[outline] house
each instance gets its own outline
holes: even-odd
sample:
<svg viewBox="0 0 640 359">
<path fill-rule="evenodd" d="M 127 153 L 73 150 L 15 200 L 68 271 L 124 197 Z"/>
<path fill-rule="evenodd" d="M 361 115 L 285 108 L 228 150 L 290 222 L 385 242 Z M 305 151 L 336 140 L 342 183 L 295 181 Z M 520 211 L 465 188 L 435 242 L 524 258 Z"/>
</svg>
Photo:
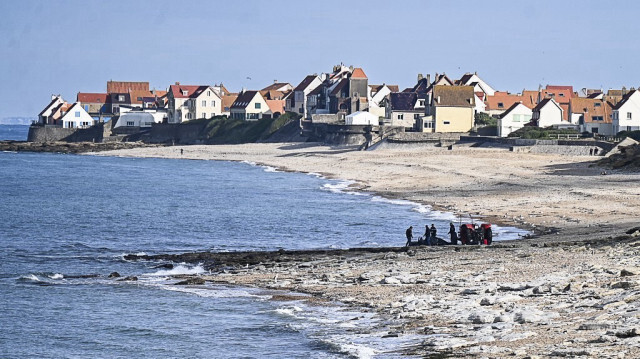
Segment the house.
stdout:
<svg viewBox="0 0 640 359">
<path fill-rule="evenodd" d="M 236 100 L 238 96 L 238 94 L 225 94 L 227 95 L 223 95 L 221 100 L 222 106 L 222 115 L 229 117 L 231 116 L 231 110 L 230 110 L 232 105 Z"/>
<path fill-rule="evenodd" d="M 389 94 L 389 98 L 386 102 L 385 108 L 386 112 L 385 118 L 390 119 L 390 124 L 393 126 L 402 126 L 406 128 L 414 129 L 418 120 L 424 116 L 424 106 L 419 106 L 418 95 L 416 92 L 394 92 Z"/>
<path fill-rule="evenodd" d="M 109 93 L 109 97 L 108 102 L 111 106 L 110 113 L 117 116 L 120 112 L 120 106 L 127 107 L 131 107 L 131 95 L 128 93 Z"/>
<path fill-rule="evenodd" d="M 272 113 L 266 101 L 259 91 L 244 91 L 240 93 L 235 101 L 231 106 L 230 111 L 231 118 L 249 121 L 256 121 L 261 119 L 264 117 L 271 117 Z"/>
<path fill-rule="evenodd" d="M 569 111 L 570 99 L 574 97 L 578 97 L 574 92 L 572 86 L 563 86 L 547 85 L 545 89 L 539 89 L 539 101 L 546 99 L 552 98 L 563 110 L 563 121 L 570 122 L 569 115 Z"/>
<path fill-rule="evenodd" d="M 271 100 L 265 99 L 266 102 L 268 107 L 272 114 L 273 118 L 277 118 L 281 116 L 281 115 L 285 113 L 285 100 Z"/>
<path fill-rule="evenodd" d="M 86 128 L 90 127 L 94 125 L 96 121 L 84 110 L 80 103 L 76 102 L 68 108 L 59 120 L 63 128 Z"/>
<path fill-rule="evenodd" d="M 640 130 L 640 91 L 631 89 L 631 91 L 623 96 L 622 100 L 613 107 L 613 117 L 612 121 L 613 127 L 613 134 L 617 134 L 622 131 L 633 131 Z"/>
<path fill-rule="evenodd" d="M 473 86 L 459 86 L 437 85 L 433 86 L 432 99 L 430 105 L 430 112 L 433 117 L 433 132 L 467 132 L 471 130 L 474 124 L 475 95 Z"/>
<path fill-rule="evenodd" d="M 136 110 L 128 111 L 120 115 L 117 122 L 113 128 L 121 128 L 125 127 L 130 128 L 134 127 L 145 128 L 150 128 L 155 123 L 161 123 L 167 119 L 167 110 L 163 109 L 140 109 Z"/>
<path fill-rule="evenodd" d="M 379 125 L 379 117 L 375 115 L 365 111 L 358 111 L 353 113 L 346 116 L 345 119 L 345 125 Z"/>
<path fill-rule="evenodd" d="M 485 100 L 486 105 L 485 112 L 491 115 L 499 115 L 503 113 L 512 106 L 517 103 L 521 103 L 532 110 L 537 105 L 539 101 L 538 99 L 539 95 L 538 91 L 531 91 L 523 90 L 522 93 L 516 94 L 512 94 L 508 92 L 495 91 L 493 95 L 486 95 Z"/>
<path fill-rule="evenodd" d="M 482 92 L 489 96 L 493 96 L 496 91 L 478 76 L 476 71 L 475 73 L 465 73 L 459 80 L 455 81 L 455 85 L 460 86 L 473 86 L 475 92 Z"/>
<path fill-rule="evenodd" d="M 614 135 L 613 128 L 613 124 L 612 105 L 600 98 L 593 98 L 575 97 L 570 99 L 570 107 L 569 107 L 571 123 L 579 125 L 581 132 L 589 132 L 607 136 Z"/>
<path fill-rule="evenodd" d="M 307 119 L 312 119 L 313 115 L 328 114 L 336 114 L 335 118 L 339 119 L 351 113 L 368 109 L 368 78 L 361 68 L 348 67 L 341 65 L 334 66 L 332 74 L 325 74 L 320 77 L 326 79 L 307 95 Z"/>
<path fill-rule="evenodd" d="M 107 122 L 109 118 L 110 119 L 112 112 L 111 113 L 110 97 L 108 93 L 86 93 L 78 92 L 77 95 L 76 102 L 80 103 L 83 108 L 94 120 L 98 120 L 103 119 L 103 116 L 107 115 Z"/>
<path fill-rule="evenodd" d="M 63 106 L 70 107 L 65 100 L 59 95 L 52 95 L 51 100 L 45 108 L 39 113 L 38 118 L 38 123 L 46 125 L 58 125 L 58 120 L 60 116 L 60 112 Z"/>
<path fill-rule="evenodd" d="M 322 82 L 321 77 L 316 75 L 308 75 L 293 89 L 293 93 L 287 98 L 285 107 L 286 111 L 293 112 L 297 113 L 301 115 L 305 118 L 307 117 L 307 108 L 306 104 L 309 93 L 318 87 Z"/>
<path fill-rule="evenodd" d="M 222 102 L 221 97 L 218 92 L 214 87 L 207 85 L 181 85 L 178 81 L 175 84 L 170 86 L 167 96 L 168 100 L 168 123 L 179 123 L 200 118 L 210 118 L 222 114 Z"/>
<path fill-rule="evenodd" d="M 537 126 L 542 128 L 552 126 L 554 125 L 569 124 L 569 122 L 564 120 L 564 111 L 562 107 L 552 98 L 547 98 L 539 102 L 538 105 L 533 109 L 532 120 Z"/>
<path fill-rule="evenodd" d="M 393 92 L 399 92 L 399 89 L 397 85 L 389 85 L 384 84 L 380 85 L 369 85 L 368 88 L 369 92 L 367 97 L 369 101 L 369 112 L 377 116 L 382 117 L 386 117 L 386 111 L 384 105 L 385 99 L 388 98 L 389 94 Z"/>
<path fill-rule="evenodd" d="M 521 103 L 515 103 L 508 108 L 508 109 L 498 116 L 497 127 L 498 137 L 507 137 L 510 133 L 522 128 L 526 124 L 530 122 L 532 118 L 532 110 Z"/>
</svg>

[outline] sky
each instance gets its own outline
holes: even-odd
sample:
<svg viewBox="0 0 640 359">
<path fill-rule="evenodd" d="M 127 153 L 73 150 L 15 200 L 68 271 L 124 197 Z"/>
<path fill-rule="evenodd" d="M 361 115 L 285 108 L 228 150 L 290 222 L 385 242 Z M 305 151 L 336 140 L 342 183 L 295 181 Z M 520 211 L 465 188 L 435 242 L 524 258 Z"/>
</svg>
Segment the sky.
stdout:
<svg viewBox="0 0 640 359">
<path fill-rule="evenodd" d="M 636 18 L 640 11 L 640 2 L 634 1 L 490 1 L 282 1 L 123 1 L 64 1 L 2 0 L 0 6 L 0 119 L 14 116 L 35 117 L 50 100 L 51 94 L 60 94 L 68 101 L 75 102 L 77 92 L 106 92 L 106 81 L 149 81 L 152 88 L 163 89 L 176 82 L 193 85 L 223 83 L 230 91 L 264 88 L 275 80 L 296 85 L 308 74 L 330 72 L 334 65 L 342 63 L 363 68 L 371 84 L 398 84 L 401 89 L 415 85 L 418 73 L 446 73 L 449 77 L 458 78 L 466 72 L 476 72 L 495 89 L 516 92 L 548 84 L 607 89 L 640 86 L 640 23 Z"/>
</svg>

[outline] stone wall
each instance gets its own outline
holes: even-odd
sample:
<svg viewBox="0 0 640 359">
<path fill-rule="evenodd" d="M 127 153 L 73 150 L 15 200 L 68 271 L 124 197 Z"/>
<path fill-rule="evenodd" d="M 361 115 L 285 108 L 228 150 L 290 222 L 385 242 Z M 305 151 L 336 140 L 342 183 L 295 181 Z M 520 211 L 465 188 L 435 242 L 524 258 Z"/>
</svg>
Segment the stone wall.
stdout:
<svg viewBox="0 0 640 359">
<path fill-rule="evenodd" d="M 148 141 L 151 143 L 164 143 L 187 144 L 200 144 L 204 143 L 203 137 L 204 133 L 203 132 L 208 122 L 206 121 L 199 121 L 191 123 L 189 122 L 178 124 L 154 124 L 149 133 Z"/>
<path fill-rule="evenodd" d="M 27 141 L 40 143 L 60 141 L 75 142 L 102 142 L 104 131 L 104 123 L 99 123 L 87 129 L 65 128 L 54 126 L 30 126 Z"/>
<path fill-rule="evenodd" d="M 590 150 L 598 149 L 598 155 L 603 155 L 615 147 L 615 143 L 593 140 L 549 140 L 531 139 L 509 138 L 474 136 L 461 136 L 460 142 L 470 142 L 488 144 L 495 144 L 513 146 L 512 151 L 517 152 L 544 153 L 548 153 L 572 155 L 590 155 Z"/>
</svg>

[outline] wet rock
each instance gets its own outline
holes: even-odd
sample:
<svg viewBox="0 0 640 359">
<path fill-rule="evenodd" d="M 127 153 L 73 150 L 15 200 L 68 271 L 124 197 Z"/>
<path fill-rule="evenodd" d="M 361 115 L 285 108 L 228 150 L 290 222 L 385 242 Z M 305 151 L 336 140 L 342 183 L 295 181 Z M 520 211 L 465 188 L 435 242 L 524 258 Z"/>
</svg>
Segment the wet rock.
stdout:
<svg viewBox="0 0 640 359">
<path fill-rule="evenodd" d="M 627 281 L 618 281 L 620 282 L 616 282 L 612 283 L 610 287 L 613 289 L 627 289 L 632 287 L 633 285 L 634 287 L 634 283 Z"/>
<path fill-rule="evenodd" d="M 549 356 L 560 357 L 568 357 L 573 358 L 581 356 L 589 356 L 592 354 L 588 351 L 583 349 L 558 349 L 551 352 Z"/>
<path fill-rule="evenodd" d="M 640 330 L 637 329 L 639 328 L 629 328 L 631 329 L 626 329 L 620 330 L 615 332 L 614 335 L 619 338 L 629 338 L 633 337 L 640 336 Z"/>
<path fill-rule="evenodd" d="M 194 277 L 175 283 L 175 285 L 204 285 L 206 282 L 203 278 L 199 277 Z"/>
<path fill-rule="evenodd" d="M 108 277 L 109 278 L 118 278 L 122 276 L 117 272 L 113 272 L 109 274 Z"/>
<path fill-rule="evenodd" d="M 161 264 L 153 267 L 153 269 L 173 269 L 174 267 L 174 265 L 170 263 L 164 263 L 166 264 Z"/>
<path fill-rule="evenodd" d="M 579 326 L 578 330 L 583 330 L 588 331 L 597 330 L 608 329 L 612 327 L 612 325 L 611 324 L 603 323 L 584 323 Z"/>
<path fill-rule="evenodd" d="M 125 277 L 117 280 L 120 281 L 136 281 L 139 279 L 135 276 L 129 276 Z"/>
<path fill-rule="evenodd" d="M 485 297 L 481 299 L 480 304 L 482 306 L 490 306 L 495 304 L 496 302 L 496 297 L 492 296 L 493 297 Z"/>
<path fill-rule="evenodd" d="M 466 288 L 468 289 L 464 289 L 461 293 L 463 295 L 475 295 L 479 294 L 479 290 L 478 289 Z"/>
</svg>

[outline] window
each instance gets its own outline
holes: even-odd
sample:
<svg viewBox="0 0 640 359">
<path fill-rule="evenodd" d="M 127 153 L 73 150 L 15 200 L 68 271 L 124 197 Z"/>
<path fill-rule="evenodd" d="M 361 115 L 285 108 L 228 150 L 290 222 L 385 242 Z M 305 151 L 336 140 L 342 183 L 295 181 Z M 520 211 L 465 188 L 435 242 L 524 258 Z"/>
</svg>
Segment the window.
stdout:
<svg viewBox="0 0 640 359">
<path fill-rule="evenodd" d="M 420 107 L 424 107 L 425 105 L 425 100 L 419 100 L 419 105 Z"/>
<path fill-rule="evenodd" d="M 210 97 L 211 96 L 211 92 L 209 91 L 207 91 L 207 96 Z"/>
<path fill-rule="evenodd" d="M 188 95 L 188 91 L 186 90 L 182 90 L 182 94 L 183 96 L 187 96 Z"/>
<path fill-rule="evenodd" d="M 89 112 L 89 105 L 84 105 L 84 107 L 85 111 Z"/>
<path fill-rule="evenodd" d="M 127 126 L 133 126 L 135 125 L 134 121 L 127 121 Z"/>
<path fill-rule="evenodd" d="M 597 127 L 593 127 L 592 129 L 592 133 L 596 134 L 598 133 L 598 129 Z"/>
<path fill-rule="evenodd" d="M 80 111 L 76 111 L 75 113 L 75 117 L 78 118 L 81 116 Z"/>
<path fill-rule="evenodd" d="M 191 119 L 191 113 L 187 113 L 186 117 L 187 119 Z"/>
<path fill-rule="evenodd" d="M 521 122 L 521 119 L 522 115 L 513 115 L 513 119 L 512 122 Z"/>
<path fill-rule="evenodd" d="M 142 101 L 142 97 L 137 97 L 137 101 Z"/>
<path fill-rule="evenodd" d="M 603 116 L 592 116 L 592 120 L 595 121 L 603 121 Z"/>
<path fill-rule="evenodd" d="M 632 114 L 631 112 L 627 112 L 627 119 L 630 120 L 632 119 Z"/>
<path fill-rule="evenodd" d="M 202 106 L 204 107 L 208 106 L 205 104 L 207 103 L 206 100 L 202 100 Z"/>
<path fill-rule="evenodd" d="M 215 117 L 217 115 L 215 113 L 211 113 L 211 117 Z"/>
<path fill-rule="evenodd" d="M 444 126 L 445 125 L 449 125 L 450 123 L 450 121 L 443 121 Z"/>
<path fill-rule="evenodd" d="M 120 102 L 124 102 L 125 100 L 125 96 L 123 95 L 119 95 L 118 97 L 118 101 Z"/>
<path fill-rule="evenodd" d="M 597 102 L 595 102 L 594 105 L 596 107 L 600 107 L 601 105 L 601 103 Z"/>
<path fill-rule="evenodd" d="M 203 112 L 202 114 L 202 118 L 206 118 L 206 113 Z"/>
<path fill-rule="evenodd" d="M 564 97 L 564 93 L 560 93 L 558 94 L 560 97 Z"/>
<path fill-rule="evenodd" d="M 416 120 L 420 118 L 420 114 L 414 114 L 414 119 L 416 119 Z"/>
<path fill-rule="evenodd" d="M 504 108 L 504 103 L 500 102 L 496 105 L 498 105 L 498 108 Z"/>
<path fill-rule="evenodd" d="M 215 100 L 212 100 L 211 102 L 211 106 L 213 107 L 217 106 L 215 104 Z"/>
<path fill-rule="evenodd" d="M 403 120 L 403 114 L 398 114 L 397 117 L 398 120 Z"/>
<path fill-rule="evenodd" d="M 261 108 L 261 104 L 259 103 L 255 103 L 255 109 L 260 109 Z"/>
</svg>

